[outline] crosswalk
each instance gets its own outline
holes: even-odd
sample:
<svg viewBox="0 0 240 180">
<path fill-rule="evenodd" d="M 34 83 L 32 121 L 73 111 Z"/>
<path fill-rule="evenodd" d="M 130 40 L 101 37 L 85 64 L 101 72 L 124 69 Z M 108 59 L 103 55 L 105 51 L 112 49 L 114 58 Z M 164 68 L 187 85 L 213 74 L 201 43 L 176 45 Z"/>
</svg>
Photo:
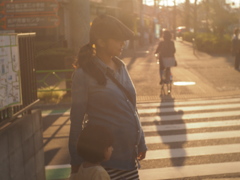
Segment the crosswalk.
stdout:
<svg viewBox="0 0 240 180">
<path fill-rule="evenodd" d="M 172 100 L 158 103 L 148 103 L 138 104 L 138 108 L 146 141 L 148 148 L 146 159 L 141 162 L 142 166 L 140 173 L 141 180 L 179 179 L 189 178 L 190 179 L 203 179 L 207 177 L 217 178 L 224 177 L 240 177 L 240 98 L 226 98 L 222 99 L 202 100 L 176 101 Z"/>
<path fill-rule="evenodd" d="M 143 130 L 145 134 L 145 139 L 148 147 L 148 151 L 145 160 L 141 161 L 141 168 L 139 171 L 141 180 L 159 180 L 163 179 L 178 180 L 188 179 L 195 180 L 204 180 L 217 178 L 240 177 L 240 96 L 233 98 L 206 99 L 196 100 L 189 100 L 181 101 L 169 100 L 164 102 L 154 103 L 140 103 L 137 105 Z M 46 166 L 46 171 L 48 175 L 47 180 L 57 179 L 66 179 L 69 174 L 70 168 L 69 163 L 60 165 Z M 44 111 L 43 117 L 54 115 L 60 115 L 65 117 L 69 117 L 69 109 L 63 112 L 53 111 Z M 61 173 L 65 174 L 60 177 Z M 54 175 L 58 174 L 59 178 Z"/>
</svg>

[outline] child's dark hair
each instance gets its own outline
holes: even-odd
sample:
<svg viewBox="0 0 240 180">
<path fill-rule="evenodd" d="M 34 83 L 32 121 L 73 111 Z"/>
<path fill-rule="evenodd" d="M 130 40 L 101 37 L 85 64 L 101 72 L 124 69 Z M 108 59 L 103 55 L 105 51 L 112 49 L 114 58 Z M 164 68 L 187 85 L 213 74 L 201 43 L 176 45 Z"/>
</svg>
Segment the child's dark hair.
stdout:
<svg viewBox="0 0 240 180">
<path fill-rule="evenodd" d="M 113 144 L 113 136 L 111 132 L 104 127 L 97 125 L 87 125 L 82 131 L 80 134 L 77 145 L 77 151 L 79 155 L 80 156 L 86 161 L 88 162 L 95 163 L 101 162 L 105 159 L 104 154 L 105 150 Z"/>
</svg>

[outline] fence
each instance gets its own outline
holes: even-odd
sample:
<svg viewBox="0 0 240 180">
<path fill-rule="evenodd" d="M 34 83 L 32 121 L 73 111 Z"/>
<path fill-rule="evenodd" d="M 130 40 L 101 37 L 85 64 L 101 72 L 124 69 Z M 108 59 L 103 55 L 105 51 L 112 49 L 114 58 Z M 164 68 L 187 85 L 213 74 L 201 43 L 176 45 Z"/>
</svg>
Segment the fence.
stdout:
<svg viewBox="0 0 240 180">
<path fill-rule="evenodd" d="M 70 91 L 71 83 L 71 77 L 73 70 L 74 69 L 67 69 L 63 70 L 38 70 L 36 71 L 37 79 L 38 92 L 43 92 L 60 91 L 64 91 L 68 92 Z"/>
<path fill-rule="evenodd" d="M 22 96 L 22 105 L 12 106 L 14 107 L 8 107 L 0 111 L 0 126 L 12 120 L 17 118 L 18 116 L 30 113 L 30 111 L 33 105 L 38 102 L 37 93 L 36 75 L 35 71 L 34 50 L 34 45 L 35 33 L 21 33 L 23 34 L 19 34 L 19 53 L 21 78 Z"/>
</svg>

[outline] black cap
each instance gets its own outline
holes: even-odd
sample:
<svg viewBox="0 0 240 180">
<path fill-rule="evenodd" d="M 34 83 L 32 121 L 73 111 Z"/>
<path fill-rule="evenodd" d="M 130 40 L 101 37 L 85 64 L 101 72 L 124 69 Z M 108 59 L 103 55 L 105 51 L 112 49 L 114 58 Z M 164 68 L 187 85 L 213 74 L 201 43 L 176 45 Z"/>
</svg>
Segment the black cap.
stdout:
<svg viewBox="0 0 240 180">
<path fill-rule="evenodd" d="M 116 18 L 109 15 L 102 15 L 97 17 L 93 20 L 92 25 L 90 29 L 90 43 L 92 43 L 92 44 L 96 43 L 96 40 L 100 38 L 103 39 L 107 39 L 112 38 L 110 39 L 125 40 L 123 41 L 131 39 L 134 37 L 134 33 L 129 28 Z"/>
</svg>

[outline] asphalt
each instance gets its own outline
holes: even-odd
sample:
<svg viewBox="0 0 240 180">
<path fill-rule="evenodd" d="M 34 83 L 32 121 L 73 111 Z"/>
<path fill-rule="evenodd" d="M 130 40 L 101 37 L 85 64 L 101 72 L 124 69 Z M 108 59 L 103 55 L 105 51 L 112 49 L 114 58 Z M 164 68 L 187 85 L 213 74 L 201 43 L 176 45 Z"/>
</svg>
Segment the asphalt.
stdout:
<svg viewBox="0 0 240 180">
<path fill-rule="evenodd" d="M 240 71 L 234 69 L 234 58 L 229 54 L 209 54 L 195 50 L 194 51 L 191 43 L 177 39 L 175 40 L 176 52 L 176 58 L 178 63 L 177 67 L 172 68 L 173 82 L 171 94 L 165 94 L 161 93 L 161 87 L 159 84 L 159 66 L 157 60 L 154 55 L 154 53 L 158 43 L 157 40 L 155 43 L 136 48 L 136 50 L 129 49 L 124 51 L 121 57 L 126 64 L 136 89 L 137 93 L 137 103 L 148 102 L 157 102 L 166 100 L 166 101 L 174 99 L 176 101 L 181 100 L 179 101 L 190 99 L 208 99 L 217 98 L 232 97 L 240 95 Z M 58 103 L 43 103 L 41 102 L 35 107 L 44 109 L 61 108 L 69 107 L 71 100 L 70 96 L 66 96 Z M 194 83 L 194 85 L 174 85 L 181 82 Z"/>
<path fill-rule="evenodd" d="M 181 86 L 173 85 L 171 95 L 161 95 L 159 90 L 160 88 L 158 83 L 160 78 L 153 74 L 153 72 L 158 75 L 158 68 L 152 59 L 154 58 L 153 55 L 156 48 L 156 44 L 148 48 L 149 54 L 144 57 L 139 57 L 139 64 L 145 61 L 152 63 L 153 68 L 150 65 L 148 72 L 151 71 L 152 73 L 145 73 L 142 76 L 135 72 L 140 71 L 135 68 L 137 70 L 130 69 L 129 71 L 137 90 L 137 95 L 138 102 L 149 101 L 157 101 L 166 99 L 166 100 L 174 98 L 176 100 L 182 100 L 200 98 L 215 98 L 224 97 L 235 96 L 240 94 L 240 72 L 235 70 L 233 66 L 233 62 L 234 58 L 230 55 L 225 54 L 219 55 L 209 54 L 197 51 L 193 52 L 192 44 L 184 41 L 177 40 L 175 41 L 176 51 L 176 58 L 178 63 L 177 67 L 172 68 L 173 80 L 175 83 L 180 82 L 194 82 L 196 85 L 185 85 Z M 146 79 L 145 84 L 138 80 L 141 79 Z M 149 61 L 150 58 L 153 61 Z M 128 61 L 125 59 L 126 63 Z"/>
</svg>

